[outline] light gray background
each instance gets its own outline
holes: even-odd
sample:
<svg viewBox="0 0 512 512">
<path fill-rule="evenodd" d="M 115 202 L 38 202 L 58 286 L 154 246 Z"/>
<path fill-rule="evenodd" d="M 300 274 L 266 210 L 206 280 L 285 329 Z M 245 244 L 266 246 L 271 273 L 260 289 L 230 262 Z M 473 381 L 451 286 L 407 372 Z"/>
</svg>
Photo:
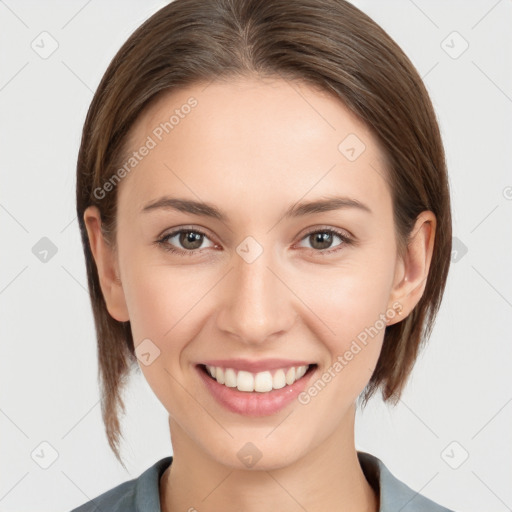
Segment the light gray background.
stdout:
<svg viewBox="0 0 512 512">
<path fill-rule="evenodd" d="M 141 376 L 134 377 L 127 392 L 124 453 L 130 471 L 126 473 L 109 451 L 100 415 L 95 338 L 74 204 L 75 164 L 83 121 L 94 91 L 111 58 L 134 29 L 162 5 L 162 1 L 0 1 L 0 180 L 1 261 L 0 290 L 1 333 L 0 381 L 0 511 L 66 511 L 139 474 L 157 460 L 171 453 L 166 412 Z M 400 0 L 374 1 L 353 2 L 381 24 L 401 46 L 424 78 L 437 111 L 447 152 L 453 203 L 455 248 L 446 294 L 433 335 L 398 406 L 393 409 L 375 398 L 356 423 L 357 447 L 381 458 L 396 476 L 421 493 L 453 509 L 471 512 L 512 510 L 512 388 L 511 384 L 512 240 L 512 174 L 511 170 L 512 100 L 512 2 L 508 0 L 452 1 Z M 44 262 L 38 244 L 43 237 L 50 239 L 58 251 Z M 59 45 L 52 55 L 40 55 L 54 44 Z"/>
</svg>

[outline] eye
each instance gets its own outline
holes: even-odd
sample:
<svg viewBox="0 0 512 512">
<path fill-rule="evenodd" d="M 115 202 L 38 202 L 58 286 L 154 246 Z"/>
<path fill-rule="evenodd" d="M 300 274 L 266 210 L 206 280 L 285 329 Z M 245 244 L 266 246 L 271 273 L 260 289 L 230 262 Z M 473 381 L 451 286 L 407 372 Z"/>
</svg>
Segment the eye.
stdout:
<svg viewBox="0 0 512 512">
<path fill-rule="evenodd" d="M 193 256 L 199 252 L 201 248 L 215 247 L 215 245 L 203 231 L 191 228 L 182 228 L 165 235 L 156 241 L 164 250 L 181 255 Z M 317 254 L 329 254 L 341 250 L 343 246 L 353 244 L 353 240 L 343 232 L 331 228 L 317 229 L 306 234 L 301 240 L 308 242 L 312 245 L 305 248 Z M 335 238 L 338 238 L 341 242 L 331 248 Z M 210 241 L 210 245 L 206 247 L 201 247 L 206 239 Z"/>
<path fill-rule="evenodd" d="M 163 237 L 156 241 L 164 250 L 185 255 L 194 255 L 200 248 L 204 241 L 209 239 L 205 233 L 197 229 L 183 228 L 164 235 Z M 211 247 L 216 246 L 210 241 L 212 245 L 208 246 Z M 177 248 L 175 244 L 182 246 Z"/>
<path fill-rule="evenodd" d="M 352 240 L 349 236 L 337 230 L 331 228 L 327 228 L 308 232 L 302 240 L 309 242 L 311 246 L 306 248 L 310 249 L 316 253 L 323 254 L 329 254 L 341 250 L 342 246 L 351 244 Z M 334 249 L 331 249 L 333 241 L 337 237 L 342 243 L 337 244 Z"/>
</svg>

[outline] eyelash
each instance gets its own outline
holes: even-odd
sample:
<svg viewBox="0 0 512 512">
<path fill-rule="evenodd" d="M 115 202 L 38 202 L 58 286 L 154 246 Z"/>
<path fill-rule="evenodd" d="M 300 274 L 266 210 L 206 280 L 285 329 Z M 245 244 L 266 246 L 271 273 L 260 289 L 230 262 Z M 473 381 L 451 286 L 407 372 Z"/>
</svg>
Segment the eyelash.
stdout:
<svg viewBox="0 0 512 512">
<path fill-rule="evenodd" d="M 168 243 L 168 239 L 172 238 L 178 234 L 192 232 L 203 236 L 208 239 L 209 239 L 208 235 L 201 230 L 189 228 L 181 228 L 163 236 L 155 242 L 158 245 L 165 251 L 176 254 L 186 256 L 195 256 L 201 249 L 187 250 L 180 250 Z M 311 248 L 304 248 L 307 250 L 319 255 L 324 256 L 337 252 L 347 245 L 354 245 L 355 241 L 344 233 L 332 228 L 326 228 L 324 229 L 315 229 L 305 234 L 301 239 L 301 241 L 313 234 L 320 233 L 327 233 L 338 236 L 343 243 L 332 249 L 318 250 Z"/>
</svg>

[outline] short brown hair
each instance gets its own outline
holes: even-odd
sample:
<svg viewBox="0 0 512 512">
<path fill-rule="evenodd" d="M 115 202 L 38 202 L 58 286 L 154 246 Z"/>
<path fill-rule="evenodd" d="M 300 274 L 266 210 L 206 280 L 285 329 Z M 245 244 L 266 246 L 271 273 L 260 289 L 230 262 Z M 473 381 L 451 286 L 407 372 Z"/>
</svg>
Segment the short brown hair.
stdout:
<svg viewBox="0 0 512 512">
<path fill-rule="evenodd" d="M 130 324 L 118 322 L 109 315 L 102 293 L 83 218 L 85 209 L 93 204 L 100 210 L 104 237 L 115 246 L 116 189 L 100 199 L 95 192 L 112 177 L 120 164 L 129 131 L 138 117 L 159 94 L 199 82 L 247 76 L 253 74 L 300 81 L 332 93 L 368 126 L 379 142 L 385 154 L 393 203 L 395 227 L 399 249 L 402 254 L 417 217 L 423 210 L 431 210 L 436 216 L 436 233 L 430 269 L 423 295 L 414 309 L 405 319 L 386 328 L 382 350 L 376 367 L 364 392 L 364 404 L 380 386 L 384 400 L 397 402 L 416 359 L 419 349 L 429 337 L 442 299 L 450 263 L 452 234 L 449 189 L 444 151 L 435 113 L 426 89 L 416 69 L 398 45 L 371 18 L 345 0 L 176 0 L 154 14 L 132 34 L 113 59 L 104 75 L 91 103 L 83 130 L 77 165 L 77 213 L 85 256 L 90 294 L 96 329 L 103 418 L 109 443 L 119 462 L 119 410 L 126 411 L 121 395 L 124 384 L 132 369 L 138 368 Z"/>
</svg>

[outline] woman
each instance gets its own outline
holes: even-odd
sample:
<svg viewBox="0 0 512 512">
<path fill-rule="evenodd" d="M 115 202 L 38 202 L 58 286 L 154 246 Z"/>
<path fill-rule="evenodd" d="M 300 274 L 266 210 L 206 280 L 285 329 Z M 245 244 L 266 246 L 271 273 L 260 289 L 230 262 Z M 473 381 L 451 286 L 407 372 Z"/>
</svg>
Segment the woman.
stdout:
<svg viewBox="0 0 512 512">
<path fill-rule="evenodd" d="M 77 169 L 77 206 L 97 334 L 102 392 L 102 410 L 110 445 L 120 461 L 118 412 L 124 409 L 120 391 L 131 370 L 139 368 L 168 413 L 173 456 L 161 459 L 140 476 L 75 509 L 111 511 L 239 510 L 446 511 L 397 480 L 379 459 L 354 447 L 356 401 L 366 402 L 380 388 L 385 401 L 397 402 L 421 346 L 429 336 L 443 295 L 451 253 L 450 201 L 443 147 L 432 105 L 421 79 L 403 52 L 378 25 L 351 4 L 340 0 L 176 0 L 148 19 L 128 40 L 111 63 L 93 99 L 84 128 Z"/>
</svg>

